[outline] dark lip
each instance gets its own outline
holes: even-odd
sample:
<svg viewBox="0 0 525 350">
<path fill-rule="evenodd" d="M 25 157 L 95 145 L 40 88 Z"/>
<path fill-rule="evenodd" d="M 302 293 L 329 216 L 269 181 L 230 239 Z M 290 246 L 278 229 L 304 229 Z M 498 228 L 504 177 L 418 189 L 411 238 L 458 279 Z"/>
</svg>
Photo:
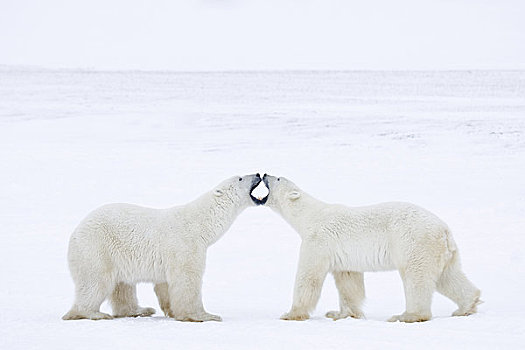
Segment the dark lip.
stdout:
<svg viewBox="0 0 525 350">
<path fill-rule="evenodd" d="M 258 205 L 264 205 L 266 202 L 268 198 L 268 195 L 262 199 L 263 200 L 257 198 L 252 195 L 252 191 L 259 185 L 262 180 L 259 174 L 257 174 L 257 175 L 253 182 L 249 192 L 250 196 L 250 197 L 255 204 Z"/>
<path fill-rule="evenodd" d="M 269 182 L 267 178 L 268 175 L 266 174 L 265 173 L 262 179 L 262 180 L 268 189 L 270 189 Z"/>
</svg>

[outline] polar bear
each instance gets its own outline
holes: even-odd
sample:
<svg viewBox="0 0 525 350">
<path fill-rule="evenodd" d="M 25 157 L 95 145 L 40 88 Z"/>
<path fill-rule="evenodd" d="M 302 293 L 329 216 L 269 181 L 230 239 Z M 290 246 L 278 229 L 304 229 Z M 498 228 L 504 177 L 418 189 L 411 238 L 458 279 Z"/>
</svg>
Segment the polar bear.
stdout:
<svg viewBox="0 0 525 350">
<path fill-rule="evenodd" d="M 412 204 L 395 202 L 362 207 L 350 207 L 322 202 L 310 196 L 284 177 L 279 178 L 265 174 L 263 180 L 269 190 L 266 205 L 281 215 L 301 236 L 302 242 L 291 311 L 280 317 L 286 320 L 306 320 L 318 301 L 325 276 L 329 271 L 333 274 L 339 295 L 340 310 L 328 312 L 325 316 L 335 320 L 350 317 L 359 318 L 363 316 L 361 305 L 365 297 L 363 272 L 373 271 L 398 270 L 404 285 L 406 304 L 406 312 L 392 317 L 388 321 L 416 322 L 430 320 L 432 294 L 436 290 L 455 302 L 459 308 L 452 315 L 461 316 L 474 314 L 480 301 L 480 291 L 469 281 L 461 270 L 458 250 L 447 225 L 430 212 Z"/>
<path fill-rule="evenodd" d="M 153 209 L 127 204 L 111 204 L 100 207 L 87 216 L 74 231 L 70 239 L 68 257 L 71 275 L 75 285 L 75 301 L 70 311 L 63 316 L 63 320 L 90 319 L 94 320 L 121 317 L 149 316 L 155 313 L 155 309 L 140 307 L 137 302 L 135 283 L 152 282 L 162 310 L 168 316 L 181 321 L 221 321 L 220 317 L 206 312 L 202 304 L 201 291 L 207 248 L 220 238 L 244 209 L 254 204 L 264 204 L 263 200 L 253 197 L 251 192 L 261 183 L 260 174 L 229 178 L 206 194 L 187 204 L 166 209 Z M 99 312 L 100 304 L 109 297 L 114 316 Z"/>
</svg>

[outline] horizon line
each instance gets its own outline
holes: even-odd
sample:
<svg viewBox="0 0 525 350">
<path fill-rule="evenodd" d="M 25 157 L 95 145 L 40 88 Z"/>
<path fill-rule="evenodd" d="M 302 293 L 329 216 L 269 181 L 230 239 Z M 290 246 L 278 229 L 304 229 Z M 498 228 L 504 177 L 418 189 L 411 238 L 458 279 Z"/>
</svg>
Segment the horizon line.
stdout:
<svg viewBox="0 0 525 350">
<path fill-rule="evenodd" d="M 285 68 L 281 69 L 205 69 L 201 70 L 197 69 L 193 70 L 171 69 L 160 68 L 158 69 L 136 69 L 132 68 L 114 69 L 87 67 L 53 67 L 36 65 L 0 64 L 0 71 L 9 69 L 21 71 L 27 70 L 44 71 L 67 71 L 81 73 L 155 73 L 159 74 L 163 73 L 176 74 L 209 74 L 213 73 L 218 74 L 261 73 L 335 73 L 368 72 L 452 72 L 516 72 L 525 71 L 525 68 L 459 68 L 455 69 L 443 68 L 424 69 L 418 68 L 414 69 L 402 68 L 392 68 L 386 69 L 380 68 L 358 69 L 289 69 Z"/>
</svg>

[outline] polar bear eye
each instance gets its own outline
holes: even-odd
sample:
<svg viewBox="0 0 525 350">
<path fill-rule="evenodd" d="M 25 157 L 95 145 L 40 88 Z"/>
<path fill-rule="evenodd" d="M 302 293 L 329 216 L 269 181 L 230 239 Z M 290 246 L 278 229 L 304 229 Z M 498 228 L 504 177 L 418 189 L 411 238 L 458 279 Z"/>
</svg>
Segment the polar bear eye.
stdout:
<svg viewBox="0 0 525 350">
<path fill-rule="evenodd" d="M 242 177 L 239 177 L 239 181 L 242 181 Z"/>
<path fill-rule="evenodd" d="M 277 181 L 280 181 L 280 178 L 277 178 Z"/>
</svg>

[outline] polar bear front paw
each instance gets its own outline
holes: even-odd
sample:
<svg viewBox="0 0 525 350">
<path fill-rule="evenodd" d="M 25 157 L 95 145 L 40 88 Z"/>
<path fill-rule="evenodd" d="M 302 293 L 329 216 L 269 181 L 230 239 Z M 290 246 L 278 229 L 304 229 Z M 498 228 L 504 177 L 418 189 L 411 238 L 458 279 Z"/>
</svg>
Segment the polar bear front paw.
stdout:
<svg viewBox="0 0 525 350">
<path fill-rule="evenodd" d="M 108 314 L 97 311 L 88 311 L 84 312 L 74 311 L 72 310 L 62 317 L 63 320 L 78 320 L 82 319 L 101 320 L 108 320 L 113 319 L 113 316 L 112 316 Z"/>
<path fill-rule="evenodd" d="M 176 320 L 184 322 L 198 322 L 215 321 L 220 322 L 223 320 L 220 316 L 208 313 L 200 313 L 198 314 L 188 315 L 175 317 Z"/>
<path fill-rule="evenodd" d="M 353 311 L 349 310 L 351 311 L 343 311 L 345 312 L 339 311 L 331 311 L 327 312 L 325 316 L 334 320 L 334 321 L 350 317 L 353 318 L 360 319 L 364 317 L 363 313 L 360 311 Z"/>
<path fill-rule="evenodd" d="M 284 314 L 279 318 L 282 320 L 286 320 L 303 321 L 309 319 L 309 315 L 310 314 L 306 313 L 289 312 Z"/>
<path fill-rule="evenodd" d="M 388 322 L 396 322 L 398 321 L 407 323 L 422 322 L 427 321 L 431 319 L 431 315 L 424 315 L 412 314 L 404 313 L 400 315 L 395 315 L 388 319 Z"/>
<path fill-rule="evenodd" d="M 222 320 L 222 318 L 218 315 L 211 314 L 209 313 L 204 313 L 200 319 L 203 321 L 212 321 L 221 322 Z"/>
<path fill-rule="evenodd" d="M 131 317 L 147 317 L 151 316 L 156 313 L 156 310 L 154 308 L 148 307 L 140 307 Z"/>
<path fill-rule="evenodd" d="M 138 307 L 137 309 L 129 311 L 122 311 L 122 310 L 113 315 L 115 318 L 134 317 L 148 317 L 156 313 L 156 309 L 149 307 Z"/>
</svg>

